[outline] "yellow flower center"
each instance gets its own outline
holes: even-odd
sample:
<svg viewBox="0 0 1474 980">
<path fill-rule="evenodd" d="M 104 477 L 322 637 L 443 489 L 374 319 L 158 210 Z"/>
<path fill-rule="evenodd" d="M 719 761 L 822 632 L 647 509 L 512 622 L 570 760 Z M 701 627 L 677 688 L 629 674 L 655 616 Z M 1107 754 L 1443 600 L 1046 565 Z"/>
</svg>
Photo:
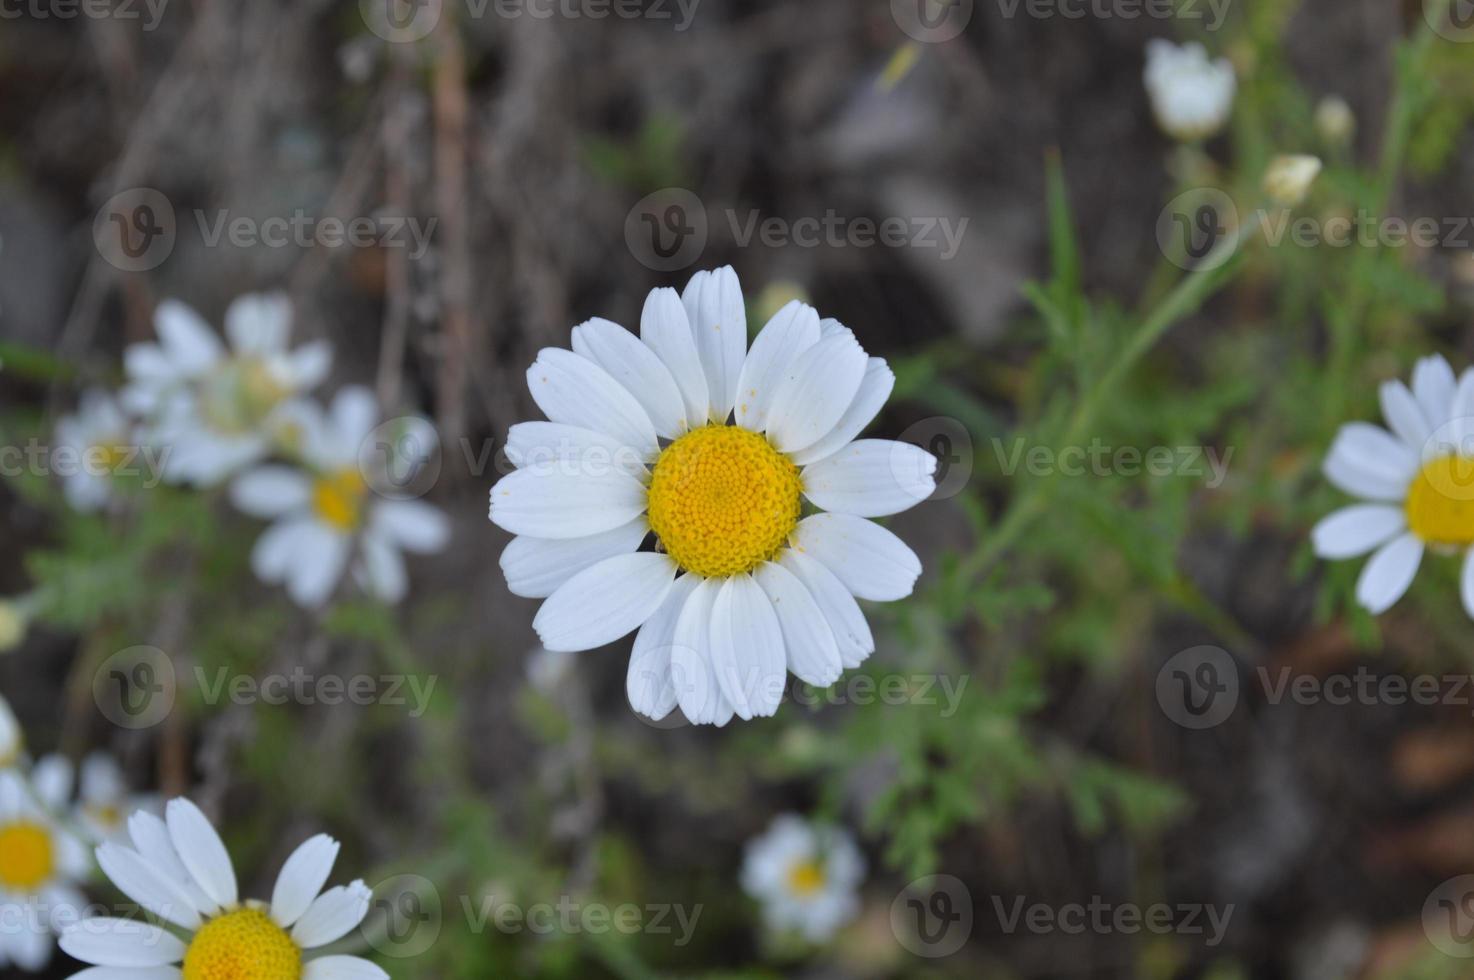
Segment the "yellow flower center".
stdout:
<svg viewBox="0 0 1474 980">
<path fill-rule="evenodd" d="M 1409 488 L 1405 506 L 1408 524 L 1411 531 L 1426 543 L 1459 546 L 1474 544 L 1474 458 L 1448 454 L 1432 460 L 1424 466 Z"/>
<path fill-rule="evenodd" d="M 286 932 L 274 923 L 265 912 L 257 908 L 242 908 L 209 920 L 190 941 L 183 962 L 183 980 L 299 980 L 302 973 L 301 951 Z"/>
<path fill-rule="evenodd" d="M 97 467 L 107 473 L 111 474 L 129 461 L 130 456 L 135 455 L 133 448 L 126 444 L 126 439 L 119 438 L 114 442 L 97 443 L 90 447 L 90 454 Z"/>
<path fill-rule="evenodd" d="M 0 826 L 0 882 L 7 890 L 25 893 L 41 886 L 52 877 L 54 869 L 54 852 L 50 832 L 43 825 L 22 820 Z"/>
<path fill-rule="evenodd" d="M 312 498 L 313 508 L 318 517 L 331 526 L 342 531 L 350 531 L 358 527 L 361 519 L 366 485 L 357 469 L 345 468 L 319 478 L 314 482 Z"/>
<path fill-rule="evenodd" d="M 258 358 L 233 358 L 204 383 L 201 398 L 202 413 L 209 425 L 218 431 L 234 434 L 255 431 L 284 398 L 290 394 L 289 389 L 280 384 L 266 363 Z"/>
<path fill-rule="evenodd" d="M 797 524 L 801 509 L 801 483 L 798 468 L 760 435 L 737 426 L 710 425 L 692 430 L 668 446 L 656 460 L 649 492 L 649 521 L 666 552 L 685 570 L 707 577 L 724 577 L 747 571 L 775 555 Z"/>
<path fill-rule="evenodd" d="M 808 897 L 819 891 L 825 885 L 825 875 L 822 867 L 817 860 L 810 859 L 796 864 L 790 869 L 788 876 L 788 883 L 791 891 L 801 897 Z"/>
</svg>

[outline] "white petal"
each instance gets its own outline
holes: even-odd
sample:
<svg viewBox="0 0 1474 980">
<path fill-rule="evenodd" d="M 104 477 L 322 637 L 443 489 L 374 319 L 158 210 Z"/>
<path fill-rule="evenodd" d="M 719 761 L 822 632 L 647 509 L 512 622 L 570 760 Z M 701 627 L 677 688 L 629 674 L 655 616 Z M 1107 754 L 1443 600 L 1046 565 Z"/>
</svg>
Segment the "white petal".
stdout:
<svg viewBox="0 0 1474 980">
<path fill-rule="evenodd" d="M 671 586 L 677 567 L 667 556 L 651 552 L 638 552 L 606 559 L 578 573 L 557 589 L 543 604 L 534 619 L 533 625 L 545 647 L 554 651 L 575 651 L 591 649 L 613 642 L 643 624 L 659 608 Z"/>
<path fill-rule="evenodd" d="M 930 497 L 935 490 L 936 457 L 909 443 L 884 440 L 858 440 L 839 452 L 803 469 L 802 480 L 805 496 L 817 506 L 825 510 L 865 517 L 880 517 L 899 513 Z"/>
<path fill-rule="evenodd" d="M 105 843 L 96 849 L 97 862 L 103 872 L 123 894 L 148 911 L 176 925 L 189 930 L 198 929 L 202 923 L 198 912 L 182 883 L 172 878 L 162 869 L 157 868 L 146 860 L 136 850 L 113 843 Z"/>
<path fill-rule="evenodd" d="M 317 341 L 302 345 L 285 358 L 285 375 L 287 384 L 296 392 L 304 392 L 316 387 L 327 375 L 332 365 L 332 346 L 325 341 Z"/>
<path fill-rule="evenodd" d="M 1371 500 L 1401 501 L 1405 498 L 1407 486 L 1416 472 L 1419 461 L 1407 447 L 1385 430 L 1363 423 L 1352 423 L 1341 427 L 1324 464 L 1323 471 L 1330 481 L 1345 492 Z"/>
<path fill-rule="evenodd" d="M 779 564 L 794 574 L 810 593 L 834 633 L 844 668 L 858 667 L 875 650 L 875 643 L 867 622 L 852 593 L 826 566 L 809 556 L 786 548 L 779 556 Z"/>
<path fill-rule="evenodd" d="M 660 288 L 652 291 L 647 298 L 641 317 L 641 339 L 661 360 L 671 374 L 681 392 L 688 423 L 698 425 L 706 422 L 709 406 L 708 385 L 692 329 L 679 295 L 671 288 Z"/>
<path fill-rule="evenodd" d="M 682 299 L 701 359 L 708 387 L 710 419 L 719 423 L 726 422 L 735 402 L 737 386 L 747 348 L 746 310 L 737 274 L 729 265 L 711 272 L 702 271 L 694 275 L 683 292 Z"/>
<path fill-rule="evenodd" d="M 547 473 L 559 473 L 569 476 L 584 474 L 598 475 L 613 470 L 639 477 L 649 474 L 645 464 L 646 454 L 632 447 L 622 445 L 616 438 L 591 429 L 551 422 L 533 421 L 514 425 L 509 429 L 506 447 L 507 458 L 519 469 L 532 469 Z"/>
<path fill-rule="evenodd" d="M 225 331 L 233 349 L 239 353 L 261 356 L 279 352 L 285 348 L 290 331 L 292 314 L 291 304 L 284 293 L 249 294 L 236 299 L 228 308 L 225 315 Z"/>
<path fill-rule="evenodd" d="M 160 345 L 152 343 L 139 343 L 128 346 L 124 353 L 125 373 L 130 380 L 142 383 L 141 387 L 136 388 L 134 397 L 152 400 L 154 386 L 174 381 L 180 377 L 178 370 Z"/>
<path fill-rule="evenodd" d="M 73 783 L 73 768 L 69 759 L 59 754 L 50 754 L 37 761 L 31 770 L 31 787 L 34 794 L 49 809 L 56 811 L 63 809 L 71 794 Z"/>
<path fill-rule="evenodd" d="M 181 962 L 185 951 L 185 943 L 158 927 L 132 920 L 112 918 L 89 918 L 71 926 L 61 935 L 60 946 L 70 956 L 85 963 L 114 967 L 158 967 Z"/>
<path fill-rule="evenodd" d="M 1383 414 L 1393 432 L 1411 448 L 1420 455 L 1432 432 L 1424 414 L 1413 395 L 1401 381 L 1388 381 L 1381 385 L 1379 393 Z"/>
<path fill-rule="evenodd" d="M 314 900 L 291 930 L 291 939 L 304 949 L 313 949 L 335 941 L 352 931 L 362 922 L 368 911 L 372 893 L 362 881 L 354 881 L 348 885 L 335 887 L 324 892 Z"/>
<path fill-rule="evenodd" d="M 794 547 L 827 566 L 857 598 L 875 601 L 892 601 L 909 596 L 922 569 L 920 561 L 912 550 L 892 532 L 871 521 L 846 514 L 815 514 L 799 522 L 793 534 Z"/>
<path fill-rule="evenodd" d="M 243 473 L 231 483 L 230 492 L 232 503 L 243 512 L 254 517 L 269 519 L 307 507 L 312 497 L 312 484 L 306 475 L 294 468 L 278 465 L 268 465 Z"/>
<path fill-rule="evenodd" d="M 303 966 L 302 980 L 389 980 L 389 974 L 370 961 L 355 956 L 336 955 L 322 957 L 308 961 Z"/>
<path fill-rule="evenodd" d="M 745 720 L 773 715 L 781 701 L 787 673 L 782 631 L 771 602 L 750 575 L 742 574 L 729 578 L 718 593 L 711 612 L 711 665 L 722 692 L 738 716 Z"/>
<path fill-rule="evenodd" d="M 786 652 L 788 669 L 801 680 L 816 687 L 828 687 L 841 676 L 843 665 L 834 632 L 810 591 L 790 570 L 772 562 L 765 562 L 755 570 L 754 577 L 770 600 L 780 623 Z"/>
<path fill-rule="evenodd" d="M 103 967 L 91 967 L 72 975 L 68 980 L 182 980 L 182 971 L 176 966 L 157 966 L 138 968 Z"/>
<path fill-rule="evenodd" d="M 691 593 L 702 580 L 699 576 L 687 574 L 676 579 L 662 604 L 640 629 L 635 640 L 627 673 L 626 693 L 632 708 L 640 714 L 657 721 L 664 719 L 677 704 L 677 694 L 671 671 L 671 657 L 677 620 Z"/>
<path fill-rule="evenodd" d="M 681 389 L 658 355 L 631 332 L 608 320 L 595 318 L 573 329 L 572 350 L 597 364 L 634 396 L 645 411 L 658 434 L 669 439 L 678 438 L 689 426 Z"/>
<path fill-rule="evenodd" d="M 529 389 L 535 401 L 551 421 L 602 432 L 649 457 L 658 450 L 657 436 L 649 416 L 632 394 L 597 364 L 568 350 L 544 348 L 527 372 Z"/>
<path fill-rule="evenodd" d="M 605 559 L 637 551 L 649 530 L 645 517 L 638 517 L 628 523 L 602 533 L 579 538 L 559 540 L 521 536 L 514 538 L 502 553 L 499 563 L 506 577 L 509 590 L 515 595 L 530 598 L 545 598 L 578 573 Z"/>
<path fill-rule="evenodd" d="M 451 531 L 448 517 L 437 508 L 420 500 L 391 500 L 378 503 L 373 510 L 370 521 L 370 534 L 380 536 L 407 551 L 419 554 L 429 554 L 441 551 L 449 542 Z"/>
<path fill-rule="evenodd" d="M 84 758 L 80 767 L 79 786 L 79 796 L 85 802 L 97 805 L 110 805 L 121 801 L 127 793 L 127 783 L 120 766 L 112 756 L 103 751 L 93 751 Z"/>
<path fill-rule="evenodd" d="M 671 645 L 671 677 L 679 705 L 688 721 L 694 724 L 716 724 L 725 716 L 730 717 L 731 707 L 722 694 L 712 667 L 710 650 L 711 634 L 711 612 L 721 585 L 720 580 L 703 580 L 696 585 L 679 614 Z"/>
<path fill-rule="evenodd" d="M 1420 360 L 1416 365 L 1413 373 L 1412 386 L 1413 393 L 1425 415 L 1430 429 L 1436 430 L 1449 420 L 1453 398 L 1457 382 L 1453 371 L 1446 359 L 1438 354 Z"/>
<path fill-rule="evenodd" d="M 787 370 L 802 352 L 818 343 L 820 336 L 818 313 L 811 307 L 795 300 L 783 307 L 757 335 L 743 365 L 738 384 L 734 415 L 737 424 L 756 432 L 765 431 L 771 406 L 778 387 Z"/>
<path fill-rule="evenodd" d="M 855 398 L 867 369 L 868 359 L 863 349 L 851 336 L 836 335 L 822 340 L 807 350 L 788 366 L 771 405 L 767 432 L 775 447 L 786 453 L 795 453 L 811 446 L 833 431 Z"/>
<path fill-rule="evenodd" d="M 562 540 L 598 534 L 629 523 L 645 511 L 647 489 L 636 479 L 624 473 L 612 471 L 601 476 L 587 475 L 574 476 L 546 475 L 534 470 L 518 470 L 502 478 L 491 490 L 490 519 L 500 527 L 515 534 Z"/>
<path fill-rule="evenodd" d="M 251 561 L 252 570 L 263 583 L 274 584 L 284 581 L 296 558 L 302 533 L 308 529 L 313 523 L 309 518 L 285 520 L 269 527 L 257 540 L 252 550 Z"/>
<path fill-rule="evenodd" d="M 832 430 L 812 446 L 792 454 L 793 461 L 800 466 L 812 464 L 844 448 L 869 425 L 884 406 L 894 388 L 895 376 L 883 358 L 868 358 L 865 375 L 854 398 Z"/>
<path fill-rule="evenodd" d="M 224 357 L 224 348 L 208 324 L 186 305 L 176 300 L 164 300 L 155 311 L 155 328 L 163 344 L 164 351 L 178 372 L 192 376 L 206 372 Z"/>
<path fill-rule="evenodd" d="M 1406 516 L 1401 509 L 1383 505 L 1365 504 L 1347 507 L 1328 515 L 1312 529 L 1311 538 L 1315 552 L 1320 558 L 1341 559 L 1354 557 L 1367 553 L 1406 530 Z"/>
<path fill-rule="evenodd" d="M 333 399 L 330 409 L 330 419 L 334 438 L 338 441 L 337 452 L 330 454 L 349 460 L 355 459 L 363 443 L 377 425 L 379 418 L 379 410 L 374 393 L 362 385 L 353 385 L 341 389 Z"/>
<path fill-rule="evenodd" d="M 403 558 L 398 549 L 389 541 L 379 535 L 365 534 L 360 541 L 360 562 L 355 568 L 356 579 L 364 589 L 381 602 L 392 605 L 401 602 L 408 590 L 408 577 Z"/>
<path fill-rule="evenodd" d="M 283 865 L 274 887 L 270 905 L 271 917 L 282 928 L 289 928 L 297 922 L 323 889 L 339 853 L 340 844 L 327 834 L 319 834 L 307 840 L 296 849 Z"/>
<path fill-rule="evenodd" d="M 165 822 L 154 814 L 139 809 L 128 820 L 129 836 L 138 852 L 156 869 L 181 883 L 185 888 L 195 908 L 207 915 L 214 915 L 220 911 L 220 905 L 203 892 L 184 866 L 175 849 Z"/>
<path fill-rule="evenodd" d="M 233 907 L 238 901 L 237 882 L 227 849 L 209 821 L 196 805 L 184 798 L 175 798 L 167 804 L 165 818 L 174 850 L 190 875 L 208 897 L 222 907 Z"/>
<path fill-rule="evenodd" d="M 341 580 L 351 551 L 351 539 L 322 524 L 312 521 L 298 522 L 296 561 L 286 569 L 286 584 L 288 595 L 301 607 L 310 609 L 322 606 L 331 595 Z"/>
<path fill-rule="evenodd" d="M 1409 533 L 1395 539 L 1378 550 L 1367 563 L 1360 576 L 1356 588 L 1357 601 L 1374 615 L 1384 612 L 1400 599 L 1412 582 L 1422 557 L 1424 546 L 1417 537 Z"/>
</svg>

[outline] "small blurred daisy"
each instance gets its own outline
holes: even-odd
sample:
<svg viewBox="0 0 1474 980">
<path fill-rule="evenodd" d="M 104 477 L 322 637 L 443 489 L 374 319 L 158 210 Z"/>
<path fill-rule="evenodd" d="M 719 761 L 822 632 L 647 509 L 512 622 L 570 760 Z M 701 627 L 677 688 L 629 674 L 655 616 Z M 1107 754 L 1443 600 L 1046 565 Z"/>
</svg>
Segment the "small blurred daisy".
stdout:
<svg viewBox="0 0 1474 980">
<path fill-rule="evenodd" d="M 1163 38 L 1148 41 L 1145 83 L 1159 126 L 1173 138 L 1186 142 L 1206 139 L 1220 130 L 1228 120 L 1236 90 L 1236 77 L 1232 64 L 1225 58 L 1210 60 L 1204 46 L 1195 42 L 1180 46 Z"/>
<path fill-rule="evenodd" d="M 223 842 L 202 812 L 182 797 L 168 802 L 165 821 L 144 812 L 133 815 L 128 822 L 133 848 L 120 843 L 104 843 L 95 852 L 102 870 L 123 894 L 147 911 L 186 933 L 181 939 L 171 931 L 133 919 L 107 918 L 86 919 L 64 930 L 61 948 L 77 960 L 108 969 L 97 976 L 154 980 L 372 980 L 389 976 L 376 965 L 359 957 L 335 955 L 310 958 L 303 954 L 337 941 L 357 928 L 369 911 L 371 891 L 361 880 L 322 891 L 339 853 L 339 843 L 324 834 L 313 837 L 296 849 L 281 869 L 269 903 L 239 899 L 235 873 Z"/>
<path fill-rule="evenodd" d="M 150 421 L 145 435 L 149 444 L 167 452 L 164 476 L 172 481 L 210 486 L 268 455 L 279 440 L 289 438 L 288 409 L 295 398 L 315 387 L 326 375 L 332 363 L 329 344 L 319 341 L 288 350 L 292 310 L 284 294 L 242 296 L 231 304 L 224 319 L 229 350 L 204 320 L 180 301 L 165 301 L 156 310 L 155 324 L 161 343 L 136 344 L 125 351 L 125 366 L 130 382 L 123 392 L 124 406 Z"/>
<path fill-rule="evenodd" d="M 93 752 L 83 759 L 79 775 L 78 799 L 74 811 L 76 823 L 95 843 L 124 839 L 127 832 L 126 817 L 135 811 L 158 812 L 162 809 L 161 800 L 151 795 L 132 794 L 121 769 L 113 757 L 103 752 Z"/>
<path fill-rule="evenodd" d="M 778 933 L 796 931 L 813 944 L 825 942 L 857 915 L 860 907 L 859 890 L 865 871 L 864 860 L 851 836 L 839 828 L 812 824 L 795 815 L 782 815 L 775 819 L 767 832 L 748 843 L 742 871 L 742 886 L 747 893 L 761 904 L 767 927 Z"/>
<path fill-rule="evenodd" d="M 419 500 L 388 500 L 375 493 L 364 470 L 378 463 L 372 454 L 360 454 L 378 421 L 378 408 L 371 392 L 357 385 L 340 391 L 326 414 L 307 404 L 293 413 L 300 432 L 299 454 L 307 470 L 281 465 L 265 465 L 240 475 L 231 486 L 232 500 L 246 513 L 275 522 L 257 541 L 251 561 L 258 578 L 269 584 L 284 583 L 292 599 L 304 607 L 318 607 L 325 603 L 350 567 L 358 584 L 383 602 L 397 603 L 407 591 L 407 576 L 401 552 L 432 553 L 443 549 L 449 538 L 449 525 L 441 511 Z"/>
<path fill-rule="evenodd" d="M 54 924 L 76 919 L 86 901 L 75 885 L 87 875 L 90 866 L 84 845 L 57 822 L 55 816 L 65 805 L 70 789 L 70 767 L 57 756 L 38 761 L 28 780 L 17 769 L 0 770 L 0 967 L 11 965 L 33 972 L 44 968 L 52 957 Z"/>
<path fill-rule="evenodd" d="M 1373 614 L 1381 614 L 1403 596 L 1413 579 L 1426 549 L 1443 554 L 1463 553 L 1461 592 L 1465 610 L 1474 617 L 1474 461 L 1474 371 L 1466 370 L 1459 379 L 1442 356 L 1421 359 L 1414 369 L 1411 390 L 1400 381 L 1385 382 L 1379 391 L 1383 414 L 1391 430 L 1358 421 L 1346 425 L 1338 433 L 1322 470 L 1337 488 L 1365 501 L 1335 512 L 1316 524 L 1311 536 L 1316 555 L 1330 559 L 1346 559 L 1373 552 L 1356 585 L 1357 602 Z"/>
<path fill-rule="evenodd" d="M 56 432 L 58 449 L 65 448 L 70 456 L 64 468 L 60 459 L 53 460 L 62 478 L 64 496 L 74 509 L 84 512 L 95 512 L 107 506 L 114 498 L 114 479 L 123 465 L 139 466 L 145 461 L 137 448 L 133 427 L 119 403 L 108 393 L 94 389 L 83 394 L 76 414 L 65 416 L 58 422 Z"/>
<path fill-rule="evenodd" d="M 891 601 L 910 595 L 922 565 L 905 542 L 869 519 L 899 513 L 926 499 L 934 490 L 935 457 L 907 443 L 855 438 L 883 407 L 895 380 L 883 359 L 869 357 L 849 330 L 797 300 L 781 308 L 748 348 L 745 304 L 734 271 L 698 272 L 683 293 L 658 288 L 647 298 L 639 336 L 598 318 L 573 329 L 572 350 L 544 348 L 527 374 L 533 398 L 551 421 L 518 424 L 508 434 L 507 455 L 519 467 L 491 489 L 490 520 L 517 536 L 500 559 L 512 593 L 545 600 L 533 623 L 548 650 L 577 651 L 606 645 L 639 628 L 628 673 L 628 698 L 637 711 L 659 721 L 679 703 L 688 721 L 721 724 L 776 712 L 789 670 L 805 682 L 825 688 L 872 653 L 875 644 L 856 599 Z M 804 500 L 828 512 L 803 517 Z M 637 550 L 653 530 L 658 549 Z"/>
<path fill-rule="evenodd" d="M 21 761 L 25 748 L 23 733 L 16 717 L 8 701 L 0 694 L 0 770 L 9 769 Z"/>
</svg>

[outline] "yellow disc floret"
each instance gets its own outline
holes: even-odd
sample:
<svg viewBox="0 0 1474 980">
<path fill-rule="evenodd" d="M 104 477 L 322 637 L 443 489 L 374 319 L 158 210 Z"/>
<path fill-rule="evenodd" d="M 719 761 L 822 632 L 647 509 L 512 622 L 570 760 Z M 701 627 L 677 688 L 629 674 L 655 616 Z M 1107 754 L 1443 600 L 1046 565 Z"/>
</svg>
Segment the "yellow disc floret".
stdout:
<svg viewBox="0 0 1474 980">
<path fill-rule="evenodd" d="M 817 860 L 812 859 L 797 863 L 790 868 L 788 875 L 788 884 L 791 891 L 801 897 L 808 897 L 822 889 L 825 883 L 825 875 L 822 867 Z"/>
<path fill-rule="evenodd" d="M 38 823 L 22 820 L 0 825 L 0 884 L 7 891 L 25 893 L 42 885 L 52 878 L 54 870 L 54 850 L 50 832 Z"/>
<path fill-rule="evenodd" d="M 1474 459 L 1456 455 L 1448 455 L 1428 461 L 1409 487 L 1405 506 L 1409 529 L 1426 543 L 1459 546 L 1474 544 Z"/>
<path fill-rule="evenodd" d="M 302 972 L 301 951 L 286 932 L 261 909 L 249 907 L 229 912 L 210 920 L 195 934 L 186 951 L 183 963 L 183 980 L 299 980 Z"/>
<path fill-rule="evenodd" d="M 797 523 L 801 512 L 801 483 L 798 468 L 770 445 L 762 435 L 736 426 L 712 425 L 692 430 L 668 446 L 656 460 L 649 492 L 649 522 L 665 550 L 682 569 L 707 577 L 724 577 L 747 571 L 776 555 Z"/>
<path fill-rule="evenodd" d="M 312 497 L 313 509 L 320 520 L 341 531 L 351 531 L 360 524 L 363 499 L 367 486 L 357 469 L 346 468 L 321 477 L 314 482 Z"/>
</svg>

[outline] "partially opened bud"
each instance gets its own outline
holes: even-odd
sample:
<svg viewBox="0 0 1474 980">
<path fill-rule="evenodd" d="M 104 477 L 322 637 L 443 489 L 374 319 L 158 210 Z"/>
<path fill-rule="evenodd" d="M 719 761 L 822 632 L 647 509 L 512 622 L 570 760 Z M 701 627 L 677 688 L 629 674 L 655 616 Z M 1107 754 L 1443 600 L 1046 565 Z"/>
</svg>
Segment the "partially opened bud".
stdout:
<svg viewBox="0 0 1474 980">
<path fill-rule="evenodd" d="M 1322 162 L 1317 156 L 1302 155 L 1281 155 L 1273 160 L 1267 170 L 1263 182 L 1263 189 L 1275 203 L 1287 207 L 1296 206 L 1304 200 L 1310 188 L 1322 169 Z"/>
<path fill-rule="evenodd" d="M 1318 103 L 1314 115 L 1314 126 L 1318 135 L 1327 143 L 1333 145 L 1341 145 L 1347 143 L 1354 133 L 1356 124 L 1355 116 L 1351 108 L 1343 97 L 1332 95 L 1324 98 Z"/>
</svg>

